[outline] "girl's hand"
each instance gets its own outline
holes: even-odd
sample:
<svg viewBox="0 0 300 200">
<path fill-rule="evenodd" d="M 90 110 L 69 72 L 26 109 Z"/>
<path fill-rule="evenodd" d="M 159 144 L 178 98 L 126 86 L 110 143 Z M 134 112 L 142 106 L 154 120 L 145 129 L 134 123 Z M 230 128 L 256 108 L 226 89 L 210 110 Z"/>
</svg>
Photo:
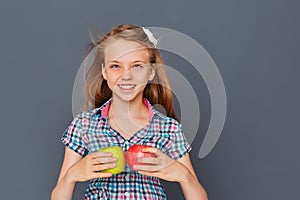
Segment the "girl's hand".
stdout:
<svg viewBox="0 0 300 200">
<path fill-rule="evenodd" d="M 107 152 L 96 152 L 89 154 L 70 167 L 66 175 L 67 176 L 67 180 L 71 182 L 82 182 L 96 178 L 101 178 L 108 177 L 112 176 L 112 173 L 108 173 L 100 172 L 103 170 L 116 167 L 116 164 L 117 158 L 113 157 L 111 153 Z"/>
<path fill-rule="evenodd" d="M 153 176 L 169 181 L 183 182 L 184 181 L 186 176 L 189 171 L 184 165 L 172 159 L 167 155 L 155 148 L 150 147 L 148 148 L 143 149 L 143 152 L 148 152 L 152 153 L 156 155 L 156 158 L 151 157 L 145 158 L 141 158 L 138 160 L 140 164 L 134 166 L 134 169 L 138 171 L 138 173 L 149 176 Z"/>
</svg>

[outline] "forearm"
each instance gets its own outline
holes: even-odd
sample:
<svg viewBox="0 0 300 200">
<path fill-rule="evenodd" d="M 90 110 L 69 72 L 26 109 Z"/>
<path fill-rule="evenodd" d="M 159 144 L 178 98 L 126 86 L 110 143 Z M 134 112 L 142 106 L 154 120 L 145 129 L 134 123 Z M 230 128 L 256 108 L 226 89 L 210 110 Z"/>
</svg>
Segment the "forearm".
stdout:
<svg viewBox="0 0 300 200">
<path fill-rule="evenodd" d="M 65 175 L 59 182 L 56 186 L 52 192 L 51 199 L 52 200 L 72 200 L 73 193 L 76 182 L 75 182 L 68 180 L 67 176 Z"/>
<path fill-rule="evenodd" d="M 186 200 L 208 200 L 208 198 L 205 190 L 200 184 L 196 178 L 190 173 L 187 173 L 184 181 L 180 182 L 180 185 L 184 194 Z"/>
</svg>

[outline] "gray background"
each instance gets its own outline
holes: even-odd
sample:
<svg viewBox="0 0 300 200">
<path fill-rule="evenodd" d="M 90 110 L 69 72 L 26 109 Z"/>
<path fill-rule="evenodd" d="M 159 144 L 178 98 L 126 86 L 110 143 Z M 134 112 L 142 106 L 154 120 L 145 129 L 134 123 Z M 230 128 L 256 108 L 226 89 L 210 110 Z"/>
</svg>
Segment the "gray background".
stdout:
<svg viewBox="0 0 300 200">
<path fill-rule="evenodd" d="M 1 32 L 0 43 L 1 69 L 0 78 L 1 100 L 1 131 L 0 150 L 1 154 L 0 177 L 0 199 L 49 199 L 51 191 L 55 185 L 63 157 L 64 147 L 59 140 L 63 132 L 72 120 L 72 89 L 76 73 L 83 59 L 84 51 L 89 39 L 89 27 L 95 27 L 107 33 L 114 25 L 129 23 L 144 26 L 153 26 L 173 29 L 184 33 L 195 39 L 205 48 L 215 61 L 223 78 L 228 98 L 228 112 L 223 132 L 213 151 L 204 159 L 198 159 L 198 152 L 207 129 L 210 116 L 210 102 L 207 90 L 201 76 L 196 76 L 191 68 L 183 72 L 195 89 L 200 100 L 201 116 L 201 126 L 192 146 L 191 158 L 200 181 L 206 189 L 211 200 L 300 199 L 299 122 L 299 59 L 300 44 L 299 11 L 299 0 L 249 0 L 181 1 L 92 1 L 64 0 L 40 1 L 36 0 L 16 1 L 2 0 L 0 4 L 0 16 Z M 165 183 L 170 199 L 184 199 L 177 184 Z M 165 51 L 164 56 L 168 65 L 180 66 L 185 65 L 185 61 Z M 85 182 L 77 185 L 74 199 L 83 199 Z"/>
</svg>

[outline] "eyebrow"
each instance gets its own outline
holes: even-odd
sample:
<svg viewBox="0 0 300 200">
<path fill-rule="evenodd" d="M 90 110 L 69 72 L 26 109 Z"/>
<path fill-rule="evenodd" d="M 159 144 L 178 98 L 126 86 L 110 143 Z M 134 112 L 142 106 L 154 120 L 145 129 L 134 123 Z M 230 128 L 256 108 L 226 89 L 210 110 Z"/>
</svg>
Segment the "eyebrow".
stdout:
<svg viewBox="0 0 300 200">
<path fill-rule="evenodd" d="M 140 63 L 138 62 L 144 63 L 148 63 L 146 61 L 142 60 L 134 60 L 130 63 Z M 111 60 L 113 61 L 109 61 L 108 64 L 113 63 L 121 63 L 117 60 Z"/>
</svg>

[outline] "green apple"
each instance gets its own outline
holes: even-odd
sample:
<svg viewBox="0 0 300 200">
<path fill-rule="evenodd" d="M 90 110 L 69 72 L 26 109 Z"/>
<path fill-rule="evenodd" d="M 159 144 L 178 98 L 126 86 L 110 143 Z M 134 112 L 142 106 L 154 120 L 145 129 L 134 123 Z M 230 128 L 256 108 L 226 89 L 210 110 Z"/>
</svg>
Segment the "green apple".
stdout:
<svg viewBox="0 0 300 200">
<path fill-rule="evenodd" d="M 117 158 L 116 166 L 117 167 L 108 169 L 101 171 L 104 172 L 111 172 L 113 174 L 118 174 L 122 172 L 124 170 L 125 166 L 125 156 L 124 152 L 122 148 L 118 146 L 110 146 L 108 147 L 99 149 L 98 151 L 101 152 L 108 152 L 112 153 L 112 156 Z"/>
</svg>

